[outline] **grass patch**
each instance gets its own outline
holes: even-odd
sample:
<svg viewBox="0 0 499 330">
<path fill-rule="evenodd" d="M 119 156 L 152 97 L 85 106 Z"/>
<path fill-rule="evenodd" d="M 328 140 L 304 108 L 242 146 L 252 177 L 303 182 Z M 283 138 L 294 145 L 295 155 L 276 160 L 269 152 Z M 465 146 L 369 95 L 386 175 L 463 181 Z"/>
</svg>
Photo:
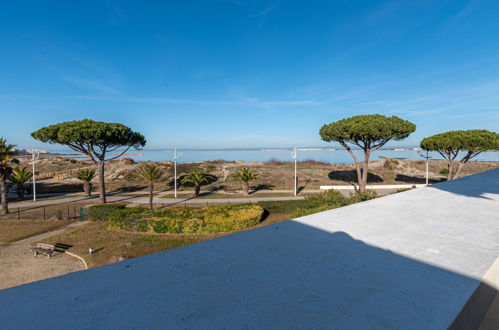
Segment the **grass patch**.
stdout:
<svg viewBox="0 0 499 330">
<path fill-rule="evenodd" d="M 95 221 L 81 227 L 70 230 L 43 240 L 41 242 L 50 244 L 54 244 L 59 242 L 72 245 L 69 251 L 75 253 L 84 258 L 90 268 L 117 262 L 119 257 L 134 258 L 149 254 L 176 248 L 227 235 L 229 233 L 185 234 L 168 234 L 136 233 L 112 230 L 108 228 L 107 222 L 103 221 Z M 288 214 L 273 213 L 269 215 L 258 225 L 254 228 L 284 221 L 290 219 Z M 94 254 L 88 255 L 88 249 L 90 246 L 95 252 Z"/>
<path fill-rule="evenodd" d="M 42 240 L 43 243 L 54 244 L 58 242 L 73 245 L 69 251 L 77 254 L 84 258 L 89 267 L 94 267 L 117 262 L 119 257 L 133 258 L 153 253 L 176 248 L 199 242 L 216 237 L 221 236 L 220 234 L 202 235 L 151 235 L 109 230 L 105 221 L 96 221 L 82 227 L 77 228 L 46 239 Z M 90 246 L 95 252 L 92 256 L 87 252 Z M 129 247 L 127 243 L 133 243 Z"/>
<path fill-rule="evenodd" d="M 117 262 L 119 257 L 133 258 L 153 253 L 176 248 L 223 236 L 233 233 L 175 234 L 166 234 L 130 232 L 109 229 L 107 221 L 94 221 L 85 226 L 77 228 L 43 240 L 44 243 L 54 244 L 58 242 L 73 245 L 70 251 L 79 255 L 85 259 L 89 267 L 94 267 Z M 257 225 L 240 231 L 273 224 L 288 220 L 297 215 L 304 215 L 322 211 L 374 197 L 373 193 L 367 193 L 361 196 L 343 197 L 334 192 L 325 192 L 305 200 L 271 201 L 256 203 L 265 209 L 263 221 Z M 96 253 L 89 255 L 87 250 L 90 246 Z"/>
<path fill-rule="evenodd" d="M 100 204 L 98 205 L 94 205 L 89 207 L 88 210 L 88 219 L 92 221 L 103 220 L 107 220 L 109 215 L 110 214 L 115 211 L 126 208 L 124 204 Z"/>
<path fill-rule="evenodd" d="M 294 211 L 299 208 L 305 207 L 309 204 L 304 200 L 291 200 L 287 201 L 270 201 L 258 202 L 257 204 L 261 206 L 271 214 L 275 213 L 286 214 L 290 214 L 294 212 Z"/>
<path fill-rule="evenodd" d="M 40 202 L 42 201 L 59 200 L 71 198 L 85 198 L 89 197 L 87 196 L 82 193 L 69 193 L 61 195 L 46 197 L 37 197 L 36 201 Z M 32 196 L 28 196 L 22 201 L 20 201 L 16 199 L 8 202 L 8 203 L 13 205 L 11 206 L 15 206 L 16 203 L 25 202 L 29 202 L 33 201 L 31 197 Z"/>
<path fill-rule="evenodd" d="M 9 243 L 54 230 L 64 227 L 71 223 L 67 221 L 54 221 L 20 220 L 21 221 L 13 220 L 2 220 L 0 223 L 0 243 Z"/>
</svg>

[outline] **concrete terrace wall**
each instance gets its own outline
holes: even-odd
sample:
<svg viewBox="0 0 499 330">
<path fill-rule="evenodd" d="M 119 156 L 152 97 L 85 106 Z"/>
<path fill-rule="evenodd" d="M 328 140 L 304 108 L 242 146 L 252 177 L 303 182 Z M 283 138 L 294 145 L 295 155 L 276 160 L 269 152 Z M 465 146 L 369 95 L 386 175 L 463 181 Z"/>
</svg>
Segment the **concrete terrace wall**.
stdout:
<svg viewBox="0 0 499 330">
<path fill-rule="evenodd" d="M 228 236 L 173 250 L 90 270 L 0 291 L 0 318 L 2 328 L 186 328 L 210 329 L 231 328 L 282 329 L 303 328 L 370 329 L 444 329 L 452 325 L 457 328 L 475 327 L 483 315 L 496 291 L 496 273 L 493 268 L 499 253 L 499 168 L 485 173 L 385 197 L 370 201 Z"/>
</svg>

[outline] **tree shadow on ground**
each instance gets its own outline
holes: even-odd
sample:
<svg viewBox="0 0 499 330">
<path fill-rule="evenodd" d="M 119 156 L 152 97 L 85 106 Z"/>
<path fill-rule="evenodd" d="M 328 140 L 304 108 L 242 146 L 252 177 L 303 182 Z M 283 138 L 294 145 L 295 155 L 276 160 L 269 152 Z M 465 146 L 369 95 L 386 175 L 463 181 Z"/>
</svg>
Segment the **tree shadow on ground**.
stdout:
<svg viewBox="0 0 499 330">
<path fill-rule="evenodd" d="M 305 184 L 303 186 L 299 186 L 297 190 L 297 194 L 301 193 L 311 181 L 311 179 L 310 178 L 306 178 L 305 180 Z"/>
<path fill-rule="evenodd" d="M 395 178 L 395 181 L 409 183 L 420 184 L 424 184 L 427 182 L 426 181 L 425 177 L 411 176 L 401 174 L 397 174 Z M 444 181 L 446 180 L 440 179 L 442 180 L 429 179 L 429 183 L 432 184 Z"/>
<path fill-rule="evenodd" d="M 250 195 L 262 190 L 272 190 L 276 187 L 274 185 L 268 184 L 259 184 L 255 186 L 251 186 L 250 189 L 251 190 L 249 193 Z"/>
<path fill-rule="evenodd" d="M 492 200 L 498 200 L 499 192 L 499 167 L 488 171 L 464 177 L 448 181 L 443 181 L 431 186 L 434 189 L 438 189 L 461 195 Z M 485 194 L 494 195 L 496 196 L 485 196 Z"/>
<path fill-rule="evenodd" d="M 209 188 L 209 191 L 214 192 L 215 192 L 229 188 L 225 185 L 217 185 L 219 186 L 214 186 Z"/>
<path fill-rule="evenodd" d="M 52 183 L 42 182 L 37 182 L 37 194 L 52 193 L 68 194 L 78 192 L 83 192 L 83 187 L 81 183 L 64 183 L 56 182 Z M 96 190 L 98 187 L 96 185 Z"/>
<path fill-rule="evenodd" d="M 329 173 L 328 176 L 330 180 L 341 181 L 343 181 L 349 183 L 358 183 L 357 176 L 357 172 L 354 170 L 336 170 Z M 368 183 L 379 183 L 384 182 L 383 178 L 379 175 L 368 172 L 367 184 Z"/>
<path fill-rule="evenodd" d="M 127 185 L 129 186 L 124 186 L 113 190 L 116 192 L 132 192 L 144 190 L 144 189 L 148 187 L 145 185 Z"/>
</svg>

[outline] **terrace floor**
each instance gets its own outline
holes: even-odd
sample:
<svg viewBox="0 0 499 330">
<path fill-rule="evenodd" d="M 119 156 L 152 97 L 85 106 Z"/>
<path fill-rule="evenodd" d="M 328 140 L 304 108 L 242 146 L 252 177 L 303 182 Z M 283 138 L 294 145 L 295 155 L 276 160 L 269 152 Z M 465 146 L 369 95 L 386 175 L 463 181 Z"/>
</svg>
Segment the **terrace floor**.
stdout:
<svg viewBox="0 0 499 330">
<path fill-rule="evenodd" d="M 99 328 L 232 328 L 291 329 L 296 328 L 395 329 L 416 329 L 477 328 L 498 291 L 499 273 L 495 267 L 499 252 L 499 169 L 448 182 L 442 183 L 231 235 L 168 251 L 1 291 L 0 298 L 0 316 L 5 327 L 30 328 L 44 327 Z M 53 306 L 57 306 L 57 318 L 46 317 L 53 311 Z"/>
</svg>

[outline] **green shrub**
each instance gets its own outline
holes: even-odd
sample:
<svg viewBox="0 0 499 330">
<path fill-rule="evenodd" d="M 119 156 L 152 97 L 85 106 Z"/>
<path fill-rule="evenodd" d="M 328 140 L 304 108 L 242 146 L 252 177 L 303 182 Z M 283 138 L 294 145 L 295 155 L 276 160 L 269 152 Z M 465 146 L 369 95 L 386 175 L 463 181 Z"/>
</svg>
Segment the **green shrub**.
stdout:
<svg viewBox="0 0 499 330">
<path fill-rule="evenodd" d="M 107 219 L 110 228 L 115 229 L 120 229 L 130 231 L 138 231 L 143 232 L 147 231 L 148 226 L 147 224 L 147 220 L 144 216 L 148 213 L 148 209 L 141 207 L 135 207 L 133 208 L 125 208 L 116 210 L 108 215 Z"/>
<path fill-rule="evenodd" d="M 333 209 L 339 207 L 339 206 L 326 205 L 322 205 L 322 206 L 313 207 L 305 208 L 301 208 L 297 209 L 292 213 L 291 217 L 293 218 L 297 218 L 308 215 Z"/>
<path fill-rule="evenodd" d="M 447 168 L 445 168 L 443 169 L 439 172 L 441 175 L 447 175 L 449 174 L 449 170 Z M 452 172 L 453 175 L 455 175 L 456 171 L 456 169 L 453 169 Z"/>
<path fill-rule="evenodd" d="M 318 194 L 311 195 L 306 197 L 305 200 L 309 207 L 314 208 L 319 208 L 324 206 L 339 207 L 344 206 L 350 204 L 349 199 L 343 196 L 338 190 L 330 189 Z"/>
<path fill-rule="evenodd" d="M 350 195 L 350 202 L 352 203 L 356 203 L 365 201 L 373 199 L 377 197 L 377 195 L 376 191 L 372 190 L 364 190 L 366 191 L 362 192 L 357 191 L 354 193 Z"/>
<path fill-rule="evenodd" d="M 101 205 L 94 205 L 89 207 L 88 210 L 88 216 L 89 220 L 93 221 L 102 220 L 107 220 L 109 215 L 115 211 L 117 210 L 124 209 L 126 205 L 120 204 L 103 204 Z"/>
<path fill-rule="evenodd" d="M 151 211 L 144 208 L 133 208 L 118 210 L 109 215 L 109 227 L 112 229 L 118 229 L 132 231 L 163 233 L 206 233 L 225 232 L 249 228 L 256 225 L 261 222 L 264 209 L 258 205 L 234 205 L 232 206 L 212 206 L 200 208 L 175 208 Z"/>
<path fill-rule="evenodd" d="M 351 200 L 348 198 L 342 195 L 339 191 L 331 189 L 332 190 L 327 190 L 318 194 L 311 195 L 306 197 L 305 200 L 306 205 L 302 207 L 295 209 L 291 214 L 292 218 L 300 217 L 337 208 L 351 204 Z"/>
<path fill-rule="evenodd" d="M 273 201 L 259 202 L 258 204 L 271 213 L 283 213 L 290 214 L 292 218 L 299 217 L 336 208 L 372 199 L 378 197 L 375 191 L 368 190 L 362 193 L 357 192 L 347 197 L 343 196 L 339 191 L 332 189 L 319 193 L 308 196 L 303 200 L 277 201 Z"/>
<path fill-rule="evenodd" d="M 291 214 L 297 209 L 309 206 L 305 200 L 290 200 L 288 201 L 270 201 L 258 202 L 257 205 L 259 205 L 269 212 L 272 213 L 280 213 Z"/>
</svg>

